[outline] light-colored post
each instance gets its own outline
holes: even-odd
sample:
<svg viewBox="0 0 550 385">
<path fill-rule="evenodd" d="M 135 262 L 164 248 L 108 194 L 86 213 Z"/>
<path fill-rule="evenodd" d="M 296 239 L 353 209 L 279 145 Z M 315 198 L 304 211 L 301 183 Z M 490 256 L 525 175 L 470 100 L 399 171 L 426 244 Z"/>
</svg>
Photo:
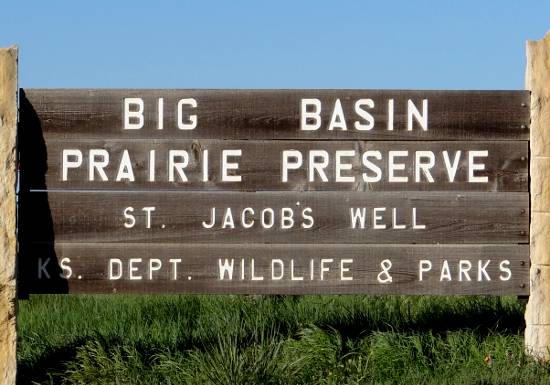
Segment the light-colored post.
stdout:
<svg viewBox="0 0 550 385">
<path fill-rule="evenodd" d="M 527 42 L 526 88 L 531 91 L 530 162 L 531 217 L 530 238 L 530 252 L 531 264 L 530 283 L 531 287 L 530 296 L 525 315 L 526 324 L 525 345 L 527 353 L 542 361 L 550 361 L 550 32 L 544 38 L 538 41 L 531 41 Z"/>
<path fill-rule="evenodd" d="M 14 385 L 16 380 L 16 313 L 17 309 L 16 286 L 16 132 L 17 125 L 18 57 L 18 50 L 15 46 L 7 49 L 0 49 L 0 385 Z"/>
</svg>

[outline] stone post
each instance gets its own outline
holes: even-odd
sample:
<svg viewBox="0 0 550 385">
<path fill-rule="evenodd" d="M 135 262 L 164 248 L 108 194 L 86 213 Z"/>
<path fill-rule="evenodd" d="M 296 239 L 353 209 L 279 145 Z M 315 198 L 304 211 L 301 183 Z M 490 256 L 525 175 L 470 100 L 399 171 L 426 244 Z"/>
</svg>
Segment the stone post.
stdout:
<svg viewBox="0 0 550 385">
<path fill-rule="evenodd" d="M 530 181 L 531 204 L 530 249 L 531 266 L 530 281 L 530 296 L 525 315 L 526 326 L 525 339 L 526 352 L 541 361 L 550 361 L 550 32 L 544 38 L 538 41 L 531 41 L 527 42 L 526 88 L 531 91 L 530 159 Z"/>
<path fill-rule="evenodd" d="M 14 385 L 16 380 L 16 316 L 17 308 L 16 285 L 16 142 L 17 116 L 18 74 L 18 50 L 15 46 L 7 49 L 0 49 L 0 385 Z"/>
</svg>

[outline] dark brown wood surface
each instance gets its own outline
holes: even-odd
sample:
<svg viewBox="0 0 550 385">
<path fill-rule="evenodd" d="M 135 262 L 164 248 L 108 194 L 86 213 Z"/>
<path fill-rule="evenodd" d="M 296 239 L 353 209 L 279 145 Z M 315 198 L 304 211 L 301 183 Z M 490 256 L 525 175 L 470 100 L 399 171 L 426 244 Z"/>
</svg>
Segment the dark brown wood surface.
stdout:
<svg viewBox="0 0 550 385">
<path fill-rule="evenodd" d="M 360 192 L 171 192 L 164 191 L 106 192 L 76 192 L 52 191 L 47 196 L 55 240 L 63 242 L 96 242 L 201 243 L 205 242 L 228 243 L 386 243 L 390 244 L 405 243 L 511 243 L 527 243 L 529 222 L 528 205 L 529 193 L 493 193 L 375 192 L 368 194 Z M 20 223 L 25 229 L 21 235 L 24 241 L 49 241 L 50 234 L 33 228 L 36 212 L 45 209 L 33 208 L 34 204 L 41 205 L 47 193 L 30 193 L 25 199 L 26 209 L 21 215 Z M 365 229 L 351 228 L 350 208 L 366 208 Z M 281 210 L 284 206 L 294 212 L 294 228 L 281 229 Z M 275 214 L 273 228 L 263 228 L 260 224 L 263 208 L 272 208 Z M 126 207 L 133 207 L 137 222 L 134 228 L 125 228 L 123 212 Z M 387 229 L 373 229 L 373 209 L 377 207 L 386 207 L 386 211 L 379 213 L 382 218 L 378 223 L 388 225 Z M 247 207 L 253 208 L 255 212 L 244 215 L 248 223 L 253 218 L 255 222 L 251 229 L 240 226 L 241 210 Z M 222 228 L 227 207 L 231 208 L 235 228 Z M 303 228 L 302 224 L 308 224 L 301 214 L 309 206 L 315 224 L 310 228 Z M 156 207 L 151 217 L 151 229 L 146 228 L 146 214 L 142 207 Z M 426 226 L 425 230 L 412 228 L 412 208 L 416 208 L 417 224 Z M 212 207 L 216 208 L 214 227 L 209 229 L 202 226 L 202 222 L 209 224 Z M 406 229 L 392 229 L 393 208 L 396 208 L 396 225 L 406 225 Z M 265 212 L 266 223 L 271 223 L 271 213 Z"/>
<path fill-rule="evenodd" d="M 366 293 L 373 294 L 507 294 L 526 295 L 529 289 L 529 253 L 527 245 L 435 245 L 431 246 L 421 245 L 320 245 L 180 244 L 153 245 L 109 243 L 105 244 L 58 243 L 54 246 L 46 244 L 33 244 L 31 254 L 42 258 L 20 260 L 22 288 L 31 293 L 44 292 L 95 293 L 195 293 L 312 294 Z M 220 280 L 219 263 L 227 258 L 229 263 L 233 259 L 233 279 L 229 280 L 227 271 Z M 383 261 L 389 259 L 392 263 L 388 272 L 393 281 L 382 283 L 378 280 Z M 279 259 L 284 263 L 282 279 L 272 280 L 272 259 Z M 419 278 L 420 260 L 429 260 L 433 267 Z M 467 277 L 459 272 L 460 260 L 472 264 Z M 446 260 L 451 280 L 440 277 Z M 65 275 L 70 270 L 71 275 L 67 280 L 59 278 L 63 270 L 59 263 L 65 266 Z M 274 269 L 275 277 L 281 277 L 281 264 L 277 262 Z M 323 258 L 326 270 L 321 280 L 320 264 Z M 241 260 L 245 260 L 244 279 L 241 279 Z M 110 259 L 119 259 L 113 263 L 111 272 L 113 279 L 109 279 Z M 487 277 L 480 271 L 479 266 L 486 266 Z M 342 263 L 350 271 L 339 270 Z M 134 269 L 131 273 L 134 279 L 130 279 L 130 262 Z M 510 269 L 510 275 L 500 267 L 502 262 L 502 267 Z M 313 259 L 313 279 L 311 279 L 311 265 Z M 354 278 L 342 281 L 341 276 Z M 381 274 L 382 281 L 389 277 Z M 292 281 L 291 262 L 294 267 Z"/>
<path fill-rule="evenodd" d="M 293 90 L 186 90 L 33 89 L 21 91 L 18 142 L 20 164 L 19 227 L 19 282 L 21 292 L 98 293 L 126 292 L 149 293 L 160 292 L 282 294 L 364 293 L 375 294 L 529 294 L 529 238 L 528 152 L 530 99 L 529 91 Z M 437 165 L 431 170 L 435 183 L 414 181 L 414 156 L 405 157 L 406 169 L 398 174 L 410 177 L 407 183 L 388 183 L 387 154 L 390 150 L 434 151 Z M 308 265 L 313 259 L 318 278 L 321 259 L 333 259 L 325 279 L 291 280 L 288 270 L 282 280 L 267 279 L 272 258 L 283 260 L 287 270 L 293 259 L 296 274 L 305 275 Z M 300 131 L 300 99 L 317 97 L 322 103 L 321 128 L 314 131 Z M 112 163 L 105 169 L 110 181 L 88 181 L 88 150 L 95 147 L 109 151 Z M 137 130 L 123 130 L 123 100 L 130 96 L 144 99 L 144 128 Z M 167 177 L 168 149 L 189 151 L 188 182 L 169 182 Z M 307 151 L 322 150 L 329 152 L 328 182 L 307 181 Z M 220 154 L 223 149 L 242 149 L 239 166 L 240 183 L 220 181 Z M 198 126 L 191 131 L 177 128 L 176 104 L 180 98 L 196 98 L 199 107 L 188 111 L 197 115 Z M 361 152 L 380 149 L 384 159 L 372 161 L 382 169 L 382 181 L 368 184 L 362 180 Z M 476 176 L 488 176 L 488 183 L 467 183 L 467 155 L 468 150 L 487 150 L 486 170 L 474 172 Z M 304 167 L 290 173 L 288 183 L 281 183 L 281 153 L 285 148 L 303 151 Z M 368 110 L 375 120 L 373 130 L 357 131 L 353 123 L 361 118 L 353 111 L 356 99 L 371 98 L 375 106 Z M 342 174 L 356 177 L 355 182 L 335 182 L 334 151 L 355 149 L 357 156 L 344 160 L 354 168 Z M 420 110 L 423 98 L 428 100 L 428 128 L 425 132 L 415 120 L 411 131 L 406 128 L 408 99 Z M 78 169 L 69 171 L 67 181 L 62 181 L 61 152 L 69 147 L 83 151 L 83 165 Z M 245 279 L 219 280 L 218 258 L 235 258 L 235 271 L 239 275 L 240 261 L 245 260 Z M 448 182 L 441 151 L 463 151 L 454 183 Z M 129 150 L 136 182 L 114 182 L 124 149 Z M 327 130 L 337 98 L 342 105 L 348 130 Z M 350 208 L 365 208 L 365 228 L 351 228 Z M 124 264 L 121 279 L 108 280 L 109 259 L 117 258 Z M 377 282 L 384 259 L 392 260 L 392 283 Z M 342 280 L 337 261 L 352 259 L 352 281 Z M 261 227 L 261 211 L 271 207 L 276 218 L 272 228 Z M 155 182 L 148 182 L 148 151 L 156 150 Z M 293 228 L 281 228 L 281 209 L 293 209 Z M 424 280 L 418 281 L 419 260 L 431 260 L 433 267 Z M 460 261 L 472 262 L 471 280 L 459 280 Z M 209 150 L 209 176 L 203 183 L 200 155 Z M 241 226 L 241 211 L 248 206 L 255 210 L 245 218 L 256 222 L 250 229 Z M 124 209 L 134 207 L 135 227 L 125 228 Z M 147 261 L 159 259 L 163 267 L 150 280 Z M 373 208 L 386 208 L 378 222 L 387 229 L 373 229 Z M 182 259 L 177 280 L 171 279 L 170 259 Z M 164 99 L 163 129 L 158 129 L 157 98 Z M 310 207 L 313 227 L 304 229 L 302 211 Z M 393 130 L 388 130 L 388 99 L 394 100 Z M 216 225 L 209 230 L 200 224 L 210 220 L 211 207 L 216 207 Z M 448 262 L 452 282 L 440 281 L 444 260 Z M 477 274 L 479 264 L 491 260 L 486 270 L 491 280 Z M 503 280 L 501 262 L 509 260 L 510 278 Z M 230 207 L 235 228 L 222 227 Z M 151 214 L 151 228 L 147 228 L 144 207 L 156 207 Z M 427 227 L 413 230 L 412 210 L 416 207 L 416 223 Z M 262 275 L 264 280 L 252 280 L 251 259 L 255 261 L 255 276 Z M 393 207 L 396 211 L 396 223 L 405 229 L 391 228 Z M 69 265 L 72 278 L 63 279 Z M 143 279 L 129 279 L 134 272 Z"/>
<path fill-rule="evenodd" d="M 488 142 L 472 141 L 408 141 L 393 142 L 385 141 L 283 141 L 179 140 L 158 139 L 144 141 L 139 140 L 110 139 L 77 142 L 73 140 L 47 140 L 47 157 L 46 184 L 49 189 L 90 189 L 94 190 L 117 189 L 229 190 L 246 191 L 281 190 L 293 191 L 326 190 L 379 191 L 528 191 L 528 141 L 492 141 Z M 308 156 L 310 150 L 325 150 L 329 155 L 330 163 L 326 170 L 328 182 L 323 182 L 316 172 L 314 182 L 308 181 Z M 174 182 L 169 182 L 168 173 L 168 150 L 187 150 L 190 164 L 184 170 L 188 181 L 183 182 L 177 174 Z M 239 162 L 238 174 L 242 176 L 242 182 L 221 182 L 221 152 L 228 149 L 242 149 L 242 156 L 229 158 L 231 162 Z M 89 149 L 105 149 L 109 154 L 109 166 L 104 169 L 109 181 L 98 180 L 100 176 L 95 172 L 93 181 L 89 180 Z M 436 165 L 429 171 L 435 182 L 429 183 L 423 172 L 419 172 L 420 182 L 415 181 L 415 151 L 433 151 Z M 406 170 L 395 172 L 400 176 L 407 176 L 409 182 L 388 182 L 388 151 L 406 151 L 410 154 L 406 157 L 396 158 L 398 163 L 406 163 Z M 476 158 L 475 163 L 485 163 L 485 170 L 474 171 L 476 176 L 488 176 L 488 183 L 468 183 L 468 152 L 473 150 L 488 150 L 488 156 Z M 353 176 L 356 182 L 335 182 L 335 155 L 338 150 L 355 150 L 355 156 L 342 158 L 343 163 L 352 164 L 353 170 L 340 172 L 344 176 Z M 303 157 L 301 169 L 288 171 L 288 182 L 282 182 L 282 155 L 284 150 L 299 150 Z M 370 156 L 369 160 L 381 169 L 382 181 L 367 184 L 363 179 L 363 172 L 373 177 L 375 173 L 362 163 L 362 154 L 369 150 L 379 150 L 382 156 L 380 161 Z M 80 167 L 68 170 L 66 180 L 62 176 L 63 149 L 78 149 L 82 154 L 82 163 Z M 130 157 L 135 181 L 131 182 L 127 180 L 115 181 L 122 155 L 126 149 Z M 452 165 L 459 150 L 460 158 L 454 180 L 450 182 L 442 151 L 446 151 Z M 155 150 L 155 182 L 149 181 L 149 154 L 151 150 Z M 203 158 L 207 150 L 208 182 L 203 182 Z M 28 168 L 35 168 L 35 163 L 29 162 L 27 167 L 21 167 L 21 175 L 24 183 Z M 40 189 L 41 185 L 33 185 L 32 182 L 22 184 L 29 189 Z M 34 159 L 34 153 L 21 155 Z"/>
<path fill-rule="evenodd" d="M 67 89 L 26 89 L 21 94 L 21 114 L 34 116 L 46 138 L 73 138 L 81 140 L 88 138 L 121 138 L 240 139 L 319 139 L 342 140 L 351 139 L 390 140 L 516 140 L 529 138 L 529 107 L 530 99 L 528 91 L 416 91 L 394 90 L 178 90 Z M 316 131 L 299 131 L 301 98 L 317 98 L 322 101 L 322 127 Z M 128 97 L 140 97 L 144 99 L 144 128 L 137 130 L 123 130 L 123 100 Z M 197 128 L 189 131 L 179 130 L 176 123 L 177 100 L 191 97 L 197 99 L 198 107 L 192 111 L 198 115 Z M 371 98 L 376 105 L 370 110 L 375 120 L 375 127 L 369 131 L 357 131 L 352 126 L 357 117 L 353 111 L 355 101 L 361 98 Z M 424 131 L 417 126 L 411 131 L 406 130 L 407 102 L 410 98 L 419 109 L 423 99 L 428 99 L 429 123 L 428 131 Z M 335 100 L 340 98 L 348 127 L 347 131 L 327 131 Z M 394 131 L 387 131 L 387 99 L 394 99 Z M 157 98 L 164 98 L 164 130 L 157 129 Z"/>
</svg>

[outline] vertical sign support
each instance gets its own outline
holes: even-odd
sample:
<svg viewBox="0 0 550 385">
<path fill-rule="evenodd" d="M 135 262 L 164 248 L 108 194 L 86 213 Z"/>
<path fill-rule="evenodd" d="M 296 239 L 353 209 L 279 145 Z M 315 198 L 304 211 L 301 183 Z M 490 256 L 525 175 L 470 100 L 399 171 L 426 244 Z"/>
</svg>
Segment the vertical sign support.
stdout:
<svg viewBox="0 0 550 385">
<path fill-rule="evenodd" d="M 530 280 L 531 290 L 525 316 L 526 323 L 525 346 L 528 353 L 538 359 L 546 361 L 550 360 L 550 32 L 540 41 L 528 41 L 527 49 L 526 87 L 531 91 L 531 119 L 530 142 L 531 208 L 530 249 L 531 267 Z"/>
<path fill-rule="evenodd" d="M 16 292 L 16 147 L 18 71 L 17 64 L 19 50 L 15 47 L 0 50 L 0 381 L 0 385 L 15 384 L 16 370 L 16 313 L 17 309 Z"/>
</svg>

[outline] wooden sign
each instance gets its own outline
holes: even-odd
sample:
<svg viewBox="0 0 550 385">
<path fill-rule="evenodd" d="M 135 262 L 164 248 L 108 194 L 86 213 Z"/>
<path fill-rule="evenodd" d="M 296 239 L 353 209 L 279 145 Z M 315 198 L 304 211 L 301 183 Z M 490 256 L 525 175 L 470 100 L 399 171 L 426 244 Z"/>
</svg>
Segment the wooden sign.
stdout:
<svg viewBox="0 0 550 385">
<path fill-rule="evenodd" d="M 20 283 L 22 292 L 144 292 L 273 293 L 329 293 L 527 294 L 529 281 L 529 92 L 517 91 L 288 90 L 26 90 L 21 92 L 19 138 L 20 177 L 19 196 Z"/>
</svg>

